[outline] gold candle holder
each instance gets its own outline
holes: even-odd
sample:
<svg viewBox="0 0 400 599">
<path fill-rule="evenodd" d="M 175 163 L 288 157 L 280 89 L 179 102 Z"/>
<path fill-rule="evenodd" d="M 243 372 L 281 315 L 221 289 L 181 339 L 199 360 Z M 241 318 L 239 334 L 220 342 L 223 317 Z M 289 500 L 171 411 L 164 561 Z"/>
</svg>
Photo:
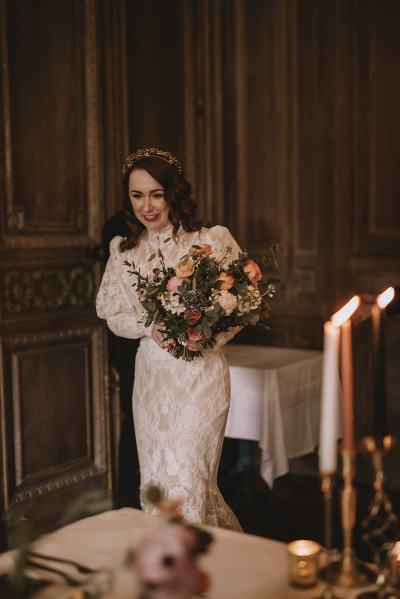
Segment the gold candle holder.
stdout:
<svg viewBox="0 0 400 599">
<path fill-rule="evenodd" d="M 343 473 L 343 487 L 341 499 L 343 541 L 343 551 L 341 559 L 331 564 L 320 573 L 321 578 L 332 584 L 350 588 L 355 588 L 367 585 L 374 581 L 376 576 L 371 568 L 356 558 L 354 554 L 352 546 L 354 525 L 355 525 L 356 502 L 356 492 L 353 485 L 354 473 L 354 452 L 346 449 L 342 449 Z"/>
<path fill-rule="evenodd" d="M 397 592 L 392 591 L 391 586 L 400 587 L 400 542 L 396 542 L 400 533 L 399 523 L 392 507 L 391 503 L 384 490 L 384 479 L 383 454 L 392 448 L 394 441 L 392 437 L 387 436 L 383 438 L 365 437 L 362 442 L 362 448 L 370 454 L 374 473 L 374 497 L 369 509 L 368 517 L 361 523 L 364 533 L 363 538 L 370 546 L 373 552 L 377 571 L 375 575 L 376 589 L 365 592 L 357 596 L 357 599 L 394 599 L 400 596 Z"/>
<path fill-rule="evenodd" d="M 290 582 L 293 586 L 304 587 L 311 587 L 317 585 L 318 574 L 319 558 L 321 547 L 317 542 L 310 540 L 297 540 L 289 543 L 287 546 L 289 565 L 289 578 Z"/>
<path fill-rule="evenodd" d="M 333 473 L 324 473 L 322 477 L 321 486 L 321 490 L 323 494 L 324 502 L 324 540 L 327 559 L 327 563 L 323 570 L 320 571 L 319 576 L 321 577 L 321 572 L 325 572 L 325 580 L 327 584 L 322 593 L 316 599 L 341 599 L 340 595 L 336 594 L 330 581 L 330 573 L 332 566 L 332 503 L 333 481 Z"/>
<path fill-rule="evenodd" d="M 397 541 L 390 552 L 388 560 L 388 576 L 390 584 L 397 589 L 400 589 L 400 541 Z"/>
</svg>

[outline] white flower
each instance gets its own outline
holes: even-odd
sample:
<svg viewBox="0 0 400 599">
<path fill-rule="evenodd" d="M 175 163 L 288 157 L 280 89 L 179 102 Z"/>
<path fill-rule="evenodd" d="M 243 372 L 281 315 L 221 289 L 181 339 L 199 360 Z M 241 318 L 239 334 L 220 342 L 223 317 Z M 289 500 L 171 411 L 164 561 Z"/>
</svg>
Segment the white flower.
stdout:
<svg viewBox="0 0 400 599">
<path fill-rule="evenodd" d="M 224 309 L 227 316 L 231 314 L 236 307 L 237 303 L 237 298 L 227 290 L 223 290 L 216 292 L 213 296 L 214 300 L 218 302 L 220 306 Z"/>
<path fill-rule="evenodd" d="M 246 314 L 251 311 L 256 309 L 261 303 L 261 295 L 260 290 L 256 287 L 250 285 L 246 287 L 246 292 L 243 294 L 239 294 L 238 299 L 237 306 L 238 312 L 242 314 Z"/>
<path fill-rule="evenodd" d="M 165 291 L 161 296 L 160 300 L 165 310 L 170 312 L 173 314 L 178 315 L 184 313 L 186 309 L 184 305 L 180 303 L 179 292 L 173 292 Z"/>
</svg>

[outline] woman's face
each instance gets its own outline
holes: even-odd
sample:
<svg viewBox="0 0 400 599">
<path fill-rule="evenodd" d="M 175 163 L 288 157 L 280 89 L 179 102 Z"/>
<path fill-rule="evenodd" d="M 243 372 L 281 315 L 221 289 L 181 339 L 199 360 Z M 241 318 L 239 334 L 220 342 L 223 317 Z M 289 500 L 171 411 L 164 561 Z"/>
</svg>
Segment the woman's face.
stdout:
<svg viewBox="0 0 400 599">
<path fill-rule="evenodd" d="M 168 223 L 169 205 L 165 198 L 164 188 L 144 169 L 134 169 L 129 176 L 129 195 L 133 210 L 136 217 L 147 229 L 155 232 L 164 228 Z"/>
</svg>

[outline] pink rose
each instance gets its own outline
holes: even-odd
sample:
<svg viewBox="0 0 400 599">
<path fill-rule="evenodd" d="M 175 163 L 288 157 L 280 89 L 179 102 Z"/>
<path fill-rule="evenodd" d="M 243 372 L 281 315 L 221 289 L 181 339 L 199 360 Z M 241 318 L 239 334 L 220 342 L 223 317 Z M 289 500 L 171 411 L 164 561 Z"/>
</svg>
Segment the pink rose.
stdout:
<svg viewBox="0 0 400 599">
<path fill-rule="evenodd" d="M 196 255 L 207 256 L 212 252 L 212 248 L 211 245 L 207 244 L 196 244 L 196 246 L 192 246 L 189 251 L 190 255 Z"/>
<path fill-rule="evenodd" d="M 198 343 L 199 342 L 203 340 L 204 340 L 204 335 L 199 331 L 197 331 L 193 329 L 189 329 L 187 333 L 187 337 L 190 342 Z"/>
<path fill-rule="evenodd" d="M 218 289 L 221 290 L 227 290 L 231 288 L 233 286 L 234 282 L 234 278 L 226 272 L 221 272 L 217 279 L 217 284 L 219 281 Z"/>
<path fill-rule="evenodd" d="M 192 275 L 195 269 L 195 265 L 192 258 L 190 257 L 185 257 L 179 261 L 175 267 L 175 272 L 178 277 L 182 279 L 183 279 Z"/>
<path fill-rule="evenodd" d="M 252 260 L 248 260 L 250 261 L 247 261 L 243 268 L 244 271 L 247 275 L 250 282 L 256 282 L 261 280 L 262 276 L 261 270 L 256 262 Z"/>
<path fill-rule="evenodd" d="M 175 276 L 170 279 L 169 280 L 167 284 L 167 289 L 168 291 L 177 292 L 180 287 L 184 281 L 188 281 L 189 279 L 176 276 Z"/>
<path fill-rule="evenodd" d="M 188 323 L 192 325 L 196 323 L 201 317 L 201 311 L 197 310 L 191 310 L 187 309 L 184 314 L 184 318 L 188 321 Z"/>
</svg>

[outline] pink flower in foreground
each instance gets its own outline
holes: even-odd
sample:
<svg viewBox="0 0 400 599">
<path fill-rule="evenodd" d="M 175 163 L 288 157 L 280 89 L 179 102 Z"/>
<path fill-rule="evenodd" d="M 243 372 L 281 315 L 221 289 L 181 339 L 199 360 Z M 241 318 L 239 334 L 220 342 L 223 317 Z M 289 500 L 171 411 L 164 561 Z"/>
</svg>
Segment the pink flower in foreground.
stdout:
<svg viewBox="0 0 400 599">
<path fill-rule="evenodd" d="M 193 554 L 197 541 L 193 532 L 183 526 L 176 524 L 167 524 L 150 532 L 136 552 L 133 567 L 139 582 L 150 599 L 188 599 L 194 595 L 208 590 L 209 580 L 206 574 L 199 569 Z"/>
<path fill-rule="evenodd" d="M 256 282 L 261 280 L 262 276 L 261 270 L 256 262 L 252 260 L 248 260 L 244 266 L 243 269 L 244 271 L 247 275 L 251 283 Z"/>
<path fill-rule="evenodd" d="M 169 280 L 167 284 L 167 290 L 169 291 L 176 292 L 182 284 L 184 281 L 188 281 L 188 279 L 186 278 L 182 278 L 178 276 L 175 276 L 170 279 Z"/>
</svg>

